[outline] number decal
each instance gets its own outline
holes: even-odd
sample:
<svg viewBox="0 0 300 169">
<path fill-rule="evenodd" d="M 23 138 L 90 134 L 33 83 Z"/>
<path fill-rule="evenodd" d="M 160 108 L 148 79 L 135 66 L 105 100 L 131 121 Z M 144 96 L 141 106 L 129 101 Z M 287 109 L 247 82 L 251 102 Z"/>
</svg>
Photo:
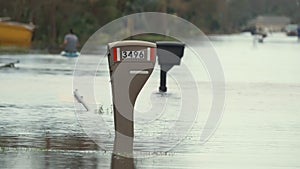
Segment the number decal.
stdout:
<svg viewBox="0 0 300 169">
<path fill-rule="evenodd" d="M 144 51 L 140 51 L 139 57 L 142 58 L 140 59 L 144 58 L 144 54 L 145 52 Z"/>
<path fill-rule="evenodd" d="M 122 58 L 125 59 L 127 58 L 127 52 L 126 51 L 122 51 Z"/>
<path fill-rule="evenodd" d="M 132 58 L 139 59 L 145 59 L 145 50 L 141 50 L 139 51 L 122 51 L 121 53 L 122 59 L 134 59 Z"/>
<path fill-rule="evenodd" d="M 128 58 L 132 58 L 132 51 L 129 51 L 128 54 Z"/>
<path fill-rule="evenodd" d="M 138 58 L 139 52 L 138 51 L 134 51 L 134 57 L 137 58 Z"/>
</svg>

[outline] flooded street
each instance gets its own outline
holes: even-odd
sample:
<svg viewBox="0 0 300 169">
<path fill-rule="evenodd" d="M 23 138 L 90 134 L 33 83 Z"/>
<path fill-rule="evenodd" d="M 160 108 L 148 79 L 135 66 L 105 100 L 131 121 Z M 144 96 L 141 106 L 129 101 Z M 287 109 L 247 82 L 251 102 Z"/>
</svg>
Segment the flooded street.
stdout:
<svg viewBox="0 0 300 169">
<path fill-rule="evenodd" d="M 265 43 L 254 43 L 252 37 L 248 34 L 239 34 L 237 35 L 212 36 L 211 39 L 223 67 L 226 80 L 226 97 L 224 113 L 220 125 L 210 140 L 204 145 L 199 144 L 199 135 L 210 105 L 211 89 L 209 78 L 205 77 L 200 77 L 197 82 L 203 92 L 200 94 L 202 111 L 192 128 L 183 141 L 181 142 L 169 152 L 153 154 L 147 158 L 128 159 L 113 156 L 111 152 L 102 150 L 85 132 L 81 127 L 74 112 L 73 93 L 73 72 L 75 67 L 76 59 L 62 57 L 58 55 L 42 55 L 38 54 L 20 55 L 0 55 L 0 62 L 20 61 L 15 68 L 0 69 L 0 169 L 81 168 L 99 168 L 104 169 L 115 168 L 120 165 L 125 168 L 147 169 L 149 168 L 164 169 L 231 169 L 235 168 L 252 169 L 300 169 L 300 106 L 299 102 L 300 96 L 300 45 L 295 38 L 290 38 L 280 34 L 275 34 L 265 39 Z M 144 140 L 140 137 L 147 132 L 158 134 L 166 127 L 164 122 L 172 119 L 172 114 L 167 114 L 157 121 L 155 128 L 141 129 L 142 125 L 137 122 L 135 129 L 136 140 Z M 113 115 L 109 109 L 100 115 L 106 120 L 107 125 L 113 128 Z M 176 91 L 172 90 L 174 84 L 170 78 L 170 92 L 165 96 L 172 101 L 179 99 Z M 149 85 L 152 91 L 157 90 L 158 85 L 155 81 Z M 141 141 L 137 148 L 147 148 L 149 143 Z M 111 133 L 103 133 L 103 137 L 112 138 Z M 101 81 L 96 81 L 101 91 L 106 89 L 100 86 Z M 107 73 L 103 67 L 104 72 L 97 75 L 101 80 L 103 74 Z M 178 105 L 174 103 L 169 110 L 176 109 Z M 136 115 L 136 121 L 143 117 L 143 115 Z M 184 59 L 188 59 L 189 52 L 188 50 Z M 158 147 L 168 146 L 157 143 Z M 136 105 L 143 108 L 143 103 Z M 159 77 L 154 71 L 154 77 Z"/>
</svg>

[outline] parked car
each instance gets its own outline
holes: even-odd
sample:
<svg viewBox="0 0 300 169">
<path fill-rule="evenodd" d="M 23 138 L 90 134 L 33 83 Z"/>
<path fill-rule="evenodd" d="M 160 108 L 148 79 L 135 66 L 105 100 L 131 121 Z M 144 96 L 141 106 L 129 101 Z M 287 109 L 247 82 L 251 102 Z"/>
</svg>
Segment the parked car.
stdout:
<svg viewBox="0 0 300 169">
<path fill-rule="evenodd" d="M 289 36 L 297 36 L 297 32 L 298 26 L 297 24 L 289 24 L 291 25 L 287 25 L 285 28 L 285 31 L 288 37 Z"/>
</svg>

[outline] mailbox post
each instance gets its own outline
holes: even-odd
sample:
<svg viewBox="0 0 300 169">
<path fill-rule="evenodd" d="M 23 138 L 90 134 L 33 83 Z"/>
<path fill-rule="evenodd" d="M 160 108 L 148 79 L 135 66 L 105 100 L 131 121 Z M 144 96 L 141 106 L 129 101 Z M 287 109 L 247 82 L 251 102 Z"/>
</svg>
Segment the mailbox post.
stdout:
<svg viewBox="0 0 300 169">
<path fill-rule="evenodd" d="M 114 147 L 115 152 L 124 153 L 131 153 L 133 145 L 134 129 L 133 112 L 136 99 L 141 90 L 153 71 L 155 63 L 156 51 L 156 45 L 157 44 L 143 41 L 137 41 L 129 40 L 127 41 L 121 41 L 110 43 L 108 45 L 108 57 L 111 80 L 113 103 L 114 115 L 115 135 L 115 139 L 120 140 L 120 144 L 115 144 Z"/>
<path fill-rule="evenodd" d="M 176 65 L 180 65 L 181 61 L 182 56 L 183 58 L 184 52 L 185 44 L 180 42 L 170 41 L 160 41 L 156 42 L 157 46 L 157 50 L 158 62 L 161 68 L 160 77 L 160 84 L 159 91 L 162 92 L 167 92 L 166 80 L 167 78 L 167 73 L 172 67 Z"/>
</svg>

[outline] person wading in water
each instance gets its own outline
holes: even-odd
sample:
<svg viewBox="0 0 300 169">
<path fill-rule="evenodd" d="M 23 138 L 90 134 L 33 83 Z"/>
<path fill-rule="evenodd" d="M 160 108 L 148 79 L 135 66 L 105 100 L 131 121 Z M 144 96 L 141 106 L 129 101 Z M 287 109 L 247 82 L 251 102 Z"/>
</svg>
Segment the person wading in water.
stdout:
<svg viewBox="0 0 300 169">
<path fill-rule="evenodd" d="M 68 34 L 66 36 L 65 34 L 64 41 L 64 47 L 65 47 L 64 51 L 67 52 L 72 53 L 77 52 L 77 48 L 79 45 L 78 37 L 75 35 L 72 29 L 70 29 Z"/>
</svg>

